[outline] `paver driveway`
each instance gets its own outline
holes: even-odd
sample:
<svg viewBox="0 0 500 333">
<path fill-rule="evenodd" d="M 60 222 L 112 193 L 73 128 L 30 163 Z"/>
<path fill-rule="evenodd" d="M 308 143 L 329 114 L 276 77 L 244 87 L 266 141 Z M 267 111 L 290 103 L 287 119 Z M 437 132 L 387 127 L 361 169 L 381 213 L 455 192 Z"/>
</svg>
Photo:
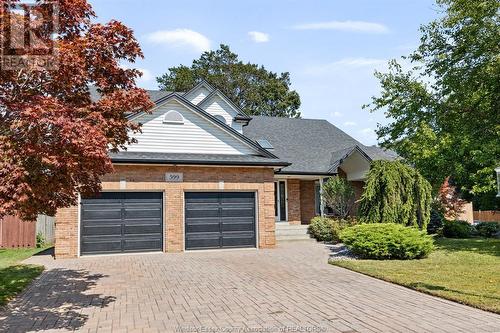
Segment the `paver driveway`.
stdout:
<svg viewBox="0 0 500 333">
<path fill-rule="evenodd" d="M 264 328 L 264 332 L 280 331 L 337 332 L 500 332 L 500 316 L 423 294 L 339 268 L 327 264 L 327 251 L 323 245 L 312 242 L 283 243 L 275 250 L 240 250 L 191 253 L 88 257 L 75 260 L 52 260 L 47 257 L 34 257 L 29 261 L 46 264 L 48 270 L 20 297 L 11 303 L 0 319 L 0 331 L 58 330 L 79 329 L 90 332 L 103 331 L 173 332 L 218 329 L 225 332 L 245 332 L 244 328 Z"/>
</svg>

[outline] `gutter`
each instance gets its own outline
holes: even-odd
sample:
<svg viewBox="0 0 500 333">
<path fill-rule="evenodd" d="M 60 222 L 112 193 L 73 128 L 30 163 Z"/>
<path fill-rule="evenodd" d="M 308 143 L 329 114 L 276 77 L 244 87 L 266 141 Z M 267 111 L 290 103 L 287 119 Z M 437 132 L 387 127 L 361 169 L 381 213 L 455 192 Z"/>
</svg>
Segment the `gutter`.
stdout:
<svg viewBox="0 0 500 333">
<path fill-rule="evenodd" d="M 286 162 L 260 162 L 230 161 L 218 161 L 196 160 L 167 160 L 137 159 L 133 159 L 113 158 L 110 160 L 114 163 L 129 164 L 145 164 L 158 165 L 162 164 L 175 165 L 216 165 L 225 166 L 229 165 L 234 166 L 272 166 L 285 167 L 291 165 L 290 163 Z"/>
</svg>

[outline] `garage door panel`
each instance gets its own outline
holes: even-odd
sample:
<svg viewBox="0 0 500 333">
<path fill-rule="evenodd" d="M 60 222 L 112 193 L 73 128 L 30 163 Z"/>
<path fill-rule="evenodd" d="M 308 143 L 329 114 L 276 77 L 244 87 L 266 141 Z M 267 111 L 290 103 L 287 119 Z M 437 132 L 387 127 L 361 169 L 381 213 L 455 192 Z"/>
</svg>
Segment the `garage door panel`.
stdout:
<svg viewBox="0 0 500 333">
<path fill-rule="evenodd" d="M 220 224 L 217 220 L 217 222 L 210 222 L 202 223 L 190 224 L 186 225 L 186 233 L 202 233 L 219 232 L 220 228 Z"/>
<path fill-rule="evenodd" d="M 124 231 L 123 231 L 125 235 L 135 234 L 139 235 L 144 234 L 161 234 L 162 230 L 162 226 L 156 223 L 154 224 L 130 225 L 128 225 L 128 224 L 124 226 Z"/>
<path fill-rule="evenodd" d="M 112 223 L 114 224 L 112 224 L 108 223 L 105 225 L 89 225 L 85 224 L 82 228 L 82 235 L 85 236 L 117 236 L 121 236 L 122 227 L 121 224 Z"/>
<path fill-rule="evenodd" d="M 102 208 L 96 207 L 87 208 L 86 205 L 82 212 L 82 219 L 89 220 L 98 220 L 117 219 L 121 219 L 121 207 L 107 207 L 103 206 Z"/>
<path fill-rule="evenodd" d="M 220 232 L 215 233 L 205 233 L 202 235 L 198 234 L 188 235 L 186 238 L 186 249 L 205 249 L 220 248 Z"/>
<path fill-rule="evenodd" d="M 122 244 L 121 239 L 111 238 L 104 238 L 100 237 L 98 238 L 90 238 L 82 240 L 81 249 L 82 254 L 87 253 L 112 253 L 121 252 Z"/>
<path fill-rule="evenodd" d="M 81 254 L 87 254 L 131 252 L 144 251 L 161 251 L 163 235 L 163 194 L 158 192 L 104 192 L 93 198 L 86 198 L 82 200 L 81 215 Z"/>
<path fill-rule="evenodd" d="M 125 212 L 124 217 L 126 219 L 140 219 L 157 218 L 161 218 L 162 214 L 162 210 L 161 207 L 153 207 L 149 208 L 145 207 L 147 208 L 137 208 L 135 209 L 125 208 Z"/>
<path fill-rule="evenodd" d="M 252 232 L 253 236 L 254 226 L 253 220 L 252 222 L 242 223 L 223 223 L 222 226 L 222 231 L 224 232 L 229 231 L 227 232 L 234 231 L 245 231 Z"/>
<path fill-rule="evenodd" d="M 219 208 L 217 207 L 209 207 L 211 208 L 203 209 L 193 209 L 187 208 L 186 211 L 186 218 L 198 219 L 201 218 L 218 218 L 219 214 Z"/>
<path fill-rule="evenodd" d="M 124 251 L 128 252 L 149 251 L 155 251 L 162 246 L 162 239 L 158 237 L 147 237 L 143 238 L 124 238 L 123 243 Z"/>
<path fill-rule="evenodd" d="M 253 218 L 254 214 L 254 208 L 252 207 L 253 208 L 249 208 L 241 209 L 242 208 L 234 209 L 224 209 L 221 214 L 223 218 L 231 218 L 248 217 Z"/>
<path fill-rule="evenodd" d="M 251 192 L 196 192 L 196 193 L 185 193 L 185 227 L 186 249 L 200 249 L 232 247 L 254 247 L 256 243 L 255 238 L 255 194 Z"/>
<path fill-rule="evenodd" d="M 224 233 L 222 239 L 223 243 L 223 247 L 255 247 L 255 238 L 253 233 L 236 233 L 238 234 L 230 233 Z"/>
</svg>

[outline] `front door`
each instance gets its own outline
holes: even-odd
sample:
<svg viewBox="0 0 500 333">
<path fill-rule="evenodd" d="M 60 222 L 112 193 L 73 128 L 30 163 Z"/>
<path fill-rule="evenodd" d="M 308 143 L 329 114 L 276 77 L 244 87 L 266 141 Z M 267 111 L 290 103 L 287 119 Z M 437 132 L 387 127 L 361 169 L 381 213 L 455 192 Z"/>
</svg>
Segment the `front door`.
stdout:
<svg viewBox="0 0 500 333">
<path fill-rule="evenodd" d="M 286 185 L 286 181 L 275 181 L 274 185 L 275 189 L 275 215 L 276 221 L 284 222 L 287 221 L 287 200 Z"/>
</svg>

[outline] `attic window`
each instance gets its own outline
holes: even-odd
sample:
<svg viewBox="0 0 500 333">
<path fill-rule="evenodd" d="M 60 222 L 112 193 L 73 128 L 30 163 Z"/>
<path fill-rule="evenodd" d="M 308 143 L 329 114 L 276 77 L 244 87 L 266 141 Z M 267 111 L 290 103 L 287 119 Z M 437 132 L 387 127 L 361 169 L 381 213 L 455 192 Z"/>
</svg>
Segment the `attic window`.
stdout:
<svg viewBox="0 0 500 333">
<path fill-rule="evenodd" d="M 165 114 L 163 119 L 163 123 L 172 124 L 182 124 L 184 123 L 184 119 L 182 115 L 178 112 L 174 110 L 170 110 Z"/>
<path fill-rule="evenodd" d="M 225 124 L 226 124 L 226 121 L 224 117 L 220 115 L 215 115 L 214 117 L 219 121 Z"/>
<path fill-rule="evenodd" d="M 261 139 L 257 140 L 257 142 L 262 148 L 267 149 L 274 149 L 274 148 L 270 142 L 268 140 L 264 139 Z"/>
</svg>

